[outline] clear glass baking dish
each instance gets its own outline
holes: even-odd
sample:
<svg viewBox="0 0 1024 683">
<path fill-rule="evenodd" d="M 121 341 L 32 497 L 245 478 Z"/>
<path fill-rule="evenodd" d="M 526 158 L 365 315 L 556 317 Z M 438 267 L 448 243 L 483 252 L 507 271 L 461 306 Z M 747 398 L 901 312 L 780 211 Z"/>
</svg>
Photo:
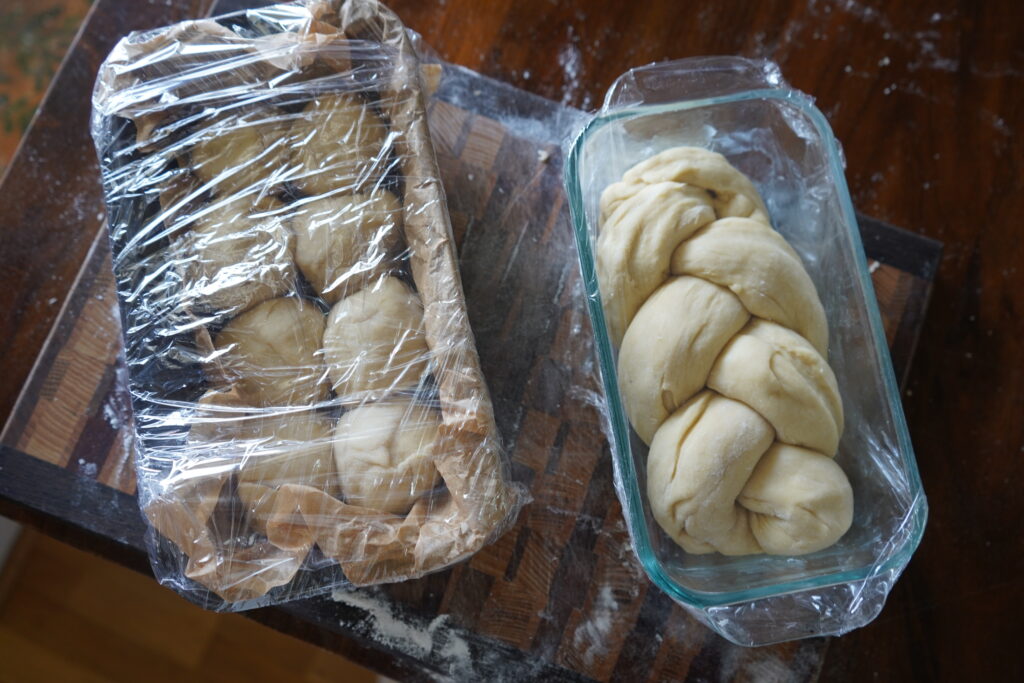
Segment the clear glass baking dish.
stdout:
<svg viewBox="0 0 1024 683">
<path fill-rule="evenodd" d="M 774 63 L 718 56 L 644 66 L 622 75 L 609 91 L 603 107 L 572 142 L 566 162 L 566 184 L 607 399 L 617 489 L 637 556 L 653 582 L 721 635 L 742 645 L 758 645 L 811 636 L 842 633 L 867 623 L 878 614 L 891 587 L 920 541 L 928 513 L 844 172 L 844 159 L 827 121 L 808 96 L 787 86 Z M 654 519 L 647 497 L 646 447 L 629 426 L 617 387 L 616 355 L 606 328 L 595 266 L 600 193 L 637 162 L 676 145 L 694 145 L 718 151 L 754 181 L 769 209 L 774 225 L 801 256 L 825 306 L 830 332 L 829 361 L 837 376 L 846 414 L 846 425 L 836 460 L 850 477 L 856 509 L 852 528 L 833 547 L 801 557 L 688 555 L 665 534 Z"/>
</svg>

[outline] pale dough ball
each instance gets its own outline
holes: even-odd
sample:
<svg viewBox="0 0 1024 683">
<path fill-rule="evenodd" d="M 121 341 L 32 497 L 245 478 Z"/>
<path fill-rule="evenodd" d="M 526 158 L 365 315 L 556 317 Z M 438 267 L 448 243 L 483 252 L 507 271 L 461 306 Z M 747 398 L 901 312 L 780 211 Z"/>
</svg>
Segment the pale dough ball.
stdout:
<svg viewBox="0 0 1024 683">
<path fill-rule="evenodd" d="M 712 367 L 724 347 L 751 317 L 738 299 L 726 289 L 697 278 L 680 277 L 671 279 L 650 296 L 637 313 L 623 338 L 618 359 L 619 388 L 629 420 L 642 440 L 649 444 L 663 421 L 704 387 Z"/>
<path fill-rule="evenodd" d="M 285 484 L 315 487 L 333 496 L 339 493 L 332 447 L 334 422 L 317 411 L 305 410 L 285 410 L 269 411 L 245 405 L 235 390 L 209 391 L 197 401 L 195 409 L 188 419 L 190 430 L 187 438 L 188 460 L 186 466 L 191 476 L 208 476 L 221 477 L 230 472 L 236 472 L 237 493 L 249 512 L 250 521 L 264 521 L 271 511 L 277 489 Z"/>
<path fill-rule="evenodd" d="M 336 490 L 336 478 L 332 447 L 333 437 L 333 422 L 320 413 L 311 410 L 270 412 L 244 404 L 236 391 L 209 391 L 197 401 L 195 411 L 189 419 L 190 427 L 188 438 L 189 450 L 195 453 L 197 459 L 210 459 L 209 455 L 222 456 L 212 460 L 211 466 L 223 472 L 227 466 L 238 469 L 238 483 L 276 488 L 285 484 L 301 484 L 328 490 Z"/>
<path fill-rule="evenodd" d="M 216 337 L 214 341 L 217 352 L 210 362 L 224 379 L 231 384 L 246 402 L 258 406 L 312 405 L 327 399 L 329 394 L 321 354 L 325 322 L 323 313 L 313 304 L 294 297 L 284 297 L 265 302 L 229 322 Z"/>
<path fill-rule="evenodd" d="M 367 288 L 342 300 L 331 309 L 323 339 L 324 355 L 335 393 L 340 397 L 379 397 L 389 393 L 417 387 L 429 371 L 430 352 L 426 342 L 423 323 L 423 306 L 419 296 L 397 278 L 385 277 Z"/>
<path fill-rule="evenodd" d="M 185 237 L 185 271 L 183 277 L 183 299 L 200 310 L 236 315 L 258 304 L 291 291 L 295 287 L 294 240 L 279 214 L 282 204 L 271 198 L 256 200 L 248 196 L 228 202 L 221 201 L 200 210 L 191 223 L 191 230 Z"/>
<path fill-rule="evenodd" d="M 238 478 L 240 484 L 253 484 L 274 488 L 287 484 L 311 486 L 330 492 L 336 490 L 336 474 L 332 451 L 333 422 L 314 410 L 295 413 L 281 413 L 260 417 L 246 440 L 247 453 L 242 463 Z"/>
<path fill-rule="evenodd" d="M 229 388 L 208 391 L 197 400 L 192 415 L 186 418 L 186 424 L 190 427 L 187 439 L 189 444 L 205 445 L 215 443 L 232 443 L 239 432 L 251 424 L 247 419 L 257 409 L 253 406 L 245 403 L 237 391 Z"/>
<path fill-rule="evenodd" d="M 205 183 L 212 183 L 215 192 L 221 197 L 244 193 L 266 194 L 272 192 L 279 184 L 291 151 L 288 139 L 290 123 L 281 113 L 273 109 L 222 117 L 201 131 L 190 148 L 190 165 L 195 175 Z"/>
<path fill-rule="evenodd" d="M 290 143 L 293 149 L 291 164 L 297 168 L 290 169 L 294 185 L 307 195 L 316 196 L 344 191 L 352 193 L 371 187 L 384 175 L 389 162 L 387 141 L 388 125 L 356 95 L 345 93 L 320 96 L 308 105 L 294 122 L 290 134 Z"/>
<path fill-rule="evenodd" d="M 297 264 L 314 289 L 328 302 L 335 303 L 347 294 L 355 292 L 367 283 L 379 279 L 395 267 L 394 258 L 402 240 L 402 208 L 398 199 L 389 191 L 378 191 L 371 194 L 332 196 L 303 203 L 295 209 L 291 221 L 296 243 L 295 255 Z"/>
<path fill-rule="evenodd" d="M 439 475 L 433 461 L 437 444 L 440 416 L 437 410 L 405 400 L 395 402 L 368 404 L 347 412 L 340 418 L 335 432 L 334 455 L 341 489 L 346 503 L 396 514 L 405 514 L 418 498 L 432 490 L 438 483 Z"/>
</svg>

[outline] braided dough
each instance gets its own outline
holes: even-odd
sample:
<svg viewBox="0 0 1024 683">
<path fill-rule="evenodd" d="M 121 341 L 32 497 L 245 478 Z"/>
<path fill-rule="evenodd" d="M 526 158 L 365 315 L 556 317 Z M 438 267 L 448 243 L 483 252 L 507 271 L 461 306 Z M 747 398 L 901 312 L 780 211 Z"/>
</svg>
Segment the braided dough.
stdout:
<svg viewBox="0 0 1024 683">
<path fill-rule="evenodd" d="M 767 208 L 751 182 L 721 155 L 695 147 L 669 149 L 634 166 L 601 196 L 601 228 L 597 248 L 597 270 L 609 331 L 619 348 L 618 377 L 626 413 L 639 437 L 648 445 L 648 495 L 654 517 L 672 539 L 690 553 L 718 552 L 729 555 L 760 553 L 795 555 L 817 551 L 836 542 L 852 524 L 852 490 L 844 473 L 833 460 L 843 428 L 843 411 L 836 380 L 826 361 L 828 333 L 823 307 L 798 255 L 769 224 Z"/>
</svg>

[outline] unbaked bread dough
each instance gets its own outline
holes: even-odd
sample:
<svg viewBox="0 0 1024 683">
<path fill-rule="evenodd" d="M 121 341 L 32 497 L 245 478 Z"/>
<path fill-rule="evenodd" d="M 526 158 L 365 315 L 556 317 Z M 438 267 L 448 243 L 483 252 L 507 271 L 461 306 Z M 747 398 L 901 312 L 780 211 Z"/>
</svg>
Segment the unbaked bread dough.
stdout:
<svg viewBox="0 0 1024 683">
<path fill-rule="evenodd" d="M 821 355 L 827 355 L 828 329 L 824 310 L 815 288 L 798 255 L 781 235 L 764 222 L 746 218 L 724 218 L 713 222 L 675 249 L 671 258 L 671 273 L 678 275 L 693 275 L 730 289 L 753 315 L 785 326 L 807 339 Z"/>
<path fill-rule="evenodd" d="M 435 449 L 438 442 L 440 415 L 437 410 L 405 399 L 364 405 L 347 412 L 339 419 L 334 438 L 334 455 L 342 493 L 347 503 L 363 507 L 398 514 L 405 514 L 418 499 L 438 484 L 439 474 L 434 464 Z"/>
<path fill-rule="evenodd" d="M 196 463 L 219 469 L 226 467 L 238 470 L 238 483 L 275 488 L 285 484 L 298 484 L 316 487 L 328 491 L 337 491 L 336 475 L 332 449 L 333 437 L 333 422 L 321 413 L 313 410 L 281 410 L 269 411 L 245 405 L 238 392 L 230 390 L 214 390 L 206 393 L 196 403 L 196 407 L 189 419 L 188 447 Z"/>
<path fill-rule="evenodd" d="M 741 403 L 705 390 L 671 416 L 658 431 L 648 455 L 648 480 L 649 498 L 654 518 L 689 553 L 719 552 L 728 555 L 760 553 L 795 555 L 817 551 L 834 543 L 852 524 L 853 492 L 844 473 L 833 460 L 817 452 L 776 442 L 772 426 L 755 411 Z"/>
<path fill-rule="evenodd" d="M 323 338 L 324 356 L 335 393 L 343 400 L 377 398 L 393 392 L 417 388 L 429 372 L 430 355 L 423 330 L 423 306 L 419 295 L 397 278 L 388 276 L 339 302 L 331 310 Z"/>
<path fill-rule="evenodd" d="M 822 457 L 818 452 L 781 443 L 776 441 L 760 459 L 737 500 L 740 505 L 750 511 L 752 532 L 765 552 L 775 554 L 805 554 L 826 548 L 845 533 L 852 523 L 853 505 L 853 492 L 845 473 L 833 459 Z"/>
<path fill-rule="evenodd" d="M 341 192 L 356 193 L 372 187 L 385 173 L 388 162 L 388 125 L 355 94 L 338 93 L 322 96 L 311 102 L 295 120 L 289 135 L 290 143 L 293 149 L 290 172 L 293 184 L 307 195 L 318 196 Z"/>
<path fill-rule="evenodd" d="M 667 279 L 672 255 L 676 247 L 698 230 L 715 219 L 711 198 L 705 190 L 675 182 L 663 182 L 650 185 L 636 183 L 613 186 L 605 195 L 615 198 L 602 201 L 603 228 L 599 236 L 597 248 L 597 267 L 607 324 L 614 344 L 619 344 L 627 327 L 641 305 Z"/>
<path fill-rule="evenodd" d="M 749 320 L 750 315 L 737 298 L 726 289 L 698 278 L 678 277 L 669 280 L 647 299 L 629 327 L 620 349 L 618 368 L 619 386 L 628 417 L 641 439 L 649 445 L 658 427 L 683 404 L 704 388 L 713 365 L 723 349 Z"/>
<path fill-rule="evenodd" d="M 789 329 L 754 317 L 749 324 L 735 336 L 721 352 L 707 379 L 707 386 L 721 394 L 742 402 L 756 410 L 773 425 L 779 441 L 809 448 L 831 456 L 836 452 L 843 427 L 843 413 L 836 379 L 826 360 L 802 337 Z"/>
<path fill-rule="evenodd" d="M 211 183 L 216 194 L 224 197 L 245 193 L 260 195 L 271 194 L 282 181 L 281 173 L 286 169 L 286 162 L 291 152 L 288 136 L 291 124 L 282 112 L 272 109 L 221 117 L 201 131 L 190 148 L 190 165 L 194 174 L 205 183 Z"/>
<path fill-rule="evenodd" d="M 246 405 L 235 389 L 209 391 L 198 400 L 194 411 L 187 419 L 190 427 L 187 439 L 188 458 L 184 465 L 191 477 L 205 476 L 215 477 L 234 471 L 237 485 L 236 491 L 251 519 L 266 519 L 271 513 L 276 493 L 282 485 L 296 485 L 315 488 L 335 497 L 340 492 L 333 455 L 333 421 L 320 412 L 306 409 L 270 411 Z"/>
<path fill-rule="evenodd" d="M 259 201 L 247 196 L 234 200 L 217 202 L 200 210 L 191 224 L 191 230 L 185 237 L 182 300 L 200 311 L 236 315 L 258 304 L 291 291 L 295 287 L 294 240 L 279 214 L 282 204 L 273 198 L 265 197 Z"/>
<path fill-rule="evenodd" d="M 668 149 L 637 164 L 625 173 L 621 182 L 607 188 L 601 202 L 604 215 L 614 211 L 618 201 L 635 193 L 631 186 L 651 186 L 666 182 L 672 182 L 708 191 L 717 217 L 747 217 L 768 223 L 768 212 L 760 195 L 750 180 L 733 166 L 721 154 L 700 148 L 683 146 Z"/>
<path fill-rule="evenodd" d="M 256 406 L 310 406 L 327 399 L 329 395 L 321 351 L 325 325 L 324 315 L 314 304 L 296 297 L 282 297 L 265 302 L 229 322 L 213 340 L 217 351 L 209 361 L 208 374 L 233 386 L 245 403 Z"/>
<path fill-rule="evenodd" d="M 756 412 L 739 402 L 722 397 L 710 391 L 703 391 L 672 415 L 657 431 L 648 454 L 648 494 L 653 515 L 665 531 L 688 552 L 699 553 L 715 551 L 728 555 L 748 554 L 762 552 L 749 523 L 749 510 L 735 503 L 758 461 L 773 442 L 774 434 L 770 424 Z"/>
<path fill-rule="evenodd" d="M 303 274 L 317 292 L 330 303 L 335 303 L 347 294 L 357 291 L 395 268 L 395 252 L 401 243 L 402 209 L 400 202 L 390 191 L 377 191 L 371 194 L 333 196 L 300 203 L 294 210 L 290 224 L 295 237 L 295 260 Z"/>
<path fill-rule="evenodd" d="M 329 492 L 337 492 L 336 475 L 332 451 L 333 421 L 316 411 L 305 410 L 298 412 L 276 412 L 258 417 L 251 433 L 246 435 L 247 452 L 241 463 L 238 479 L 239 484 L 251 484 L 274 488 L 287 484 L 310 486 Z"/>
<path fill-rule="evenodd" d="M 175 344 L 166 362 L 187 364 L 201 356 L 206 383 L 221 395 L 234 394 L 231 412 L 260 427 L 243 438 L 237 434 L 195 445 L 193 459 L 183 439 L 139 456 L 143 462 L 162 458 L 164 467 L 140 467 L 143 512 L 176 566 L 167 574 L 193 595 L 203 585 L 229 604 L 294 597 L 313 585 L 327 585 L 343 575 L 348 584 L 369 585 L 417 578 L 467 559 L 506 530 L 527 498 L 524 486 L 508 480 L 491 401 L 480 367 L 459 279 L 458 260 L 424 108 L 424 92 L 407 32 L 395 16 L 378 2 L 306 2 L 305 14 L 283 18 L 285 32 L 233 31 L 211 20 L 189 22 L 122 43 L 101 74 L 102 121 L 116 126 L 125 115 L 137 123 L 142 151 L 124 164 L 105 165 L 106 176 L 129 174 L 144 187 L 121 198 L 134 215 L 145 217 L 141 258 L 136 248 L 114 257 L 121 271 L 153 270 L 174 311 L 153 311 L 155 332 L 176 338 L 194 333 L 194 343 Z M 318 484 L 323 472 L 338 483 L 333 462 L 334 424 L 328 429 L 329 467 L 323 467 L 323 425 L 353 409 L 353 402 L 314 402 L 329 393 L 310 371 L 322 364 L 323 299 L 313 295 L 303 303 L 261 302 L 248 311 L 200 312 L 179 301 L 177 285 L 185 274 L 178 233 L 172 247 L 164 248 L 165 230 L 185 230 L 208 201 L 273 194 L 289 198 L 288 212 L 310 200 L 325 199 L 312 184 L 319 179 L 334 196 L 390 190 L 401 196 L 409 248 L 397 270 L 419 297 L 404 289 L 414 315 L 398 315 L 411 339 L 427 336 L 417 352 L 424 368 L 437 369 L 416 397 L 436 409 L 420 432 L 435 431 L 418 441 L 436 447 L 434 473 L 412 476 L 406 499 L 425 491 L 404 515 L 349 503 Z M 338 114 L 289 128 L 285 164 L 256 164 L 272 176 L 231 182 L 234 159 L 258 158 L 270 141 L 222 124 L 223 139 L 207 142 L 197 127 L 254 98 L 281 104 L 286 119 L 322 118 L 280 100 L 291 93 L 353 104 Z M 183 226 L 160 226 L 164 216 L 150 215 L 162 182 L 191 175 L 191 162 L 208 173 L 195 195 L 182 203 L 182 187 L 169 188 L 162 200 Z M 195 404 L 172 401 L 178 407 L 159 404 L 143 422 L 149 431 L 186 430 Z M 267 66 L 256 86 L 218 92 L 240 61 Z M 419 444 L 404 445 L 418 430 L 407 420 L 391 454 L 422 451 Z M 351 500 L 395 510 L 409 505 L 365 496 L 352 489 Z M 221 411 L 225 424 L 204 423 L 192 436 L 230 426 L 236 419 Z M 186 399 L 179 386 L 166 385 L 163 398 Z M 312 565 L 337 569 L 314 577 L 301 570 Z M 376 83 L 367 67 L 366 56 L 383 67 Z M 190 80 L 191 104 L 175 97 Z M 233 457 L 223 466 L 232 445 L 252 448 Z M 348 89 L 351 95 L 331 98 L 327 90 Z M 194 465 L 202 470 L 198 477 L 182 471 Z M 339 162 L 335 168 L 321 169 L 332 156 Z M 346 77 L 350 55 L 356 79 Z M 234 192 L 254 185 L 260 192 Z M 384 397 L 390 404 L 407 394 Z"/>
<path fill-rule="evenodd" d="M 803 554 L 828 547 L 842 536 L 852 523 L 852 490 L 844 473 L 833 460 L 843 428 L 842 404 L 835 376 L 827 363 L 828 330 L 823 307 L 798 255 L 769 224 L 767 210 L 752 183 L 719 154 L 694 148 L 674 148 L 642 161 L 603 193 L 597 253 L 599 285 L 612 340 L 619 345 L 617 373 L 626 413 L 639 437 L 648 444 L 648 497 L 653 515 L 666 532 L 688 552 Z"/>
</svg>

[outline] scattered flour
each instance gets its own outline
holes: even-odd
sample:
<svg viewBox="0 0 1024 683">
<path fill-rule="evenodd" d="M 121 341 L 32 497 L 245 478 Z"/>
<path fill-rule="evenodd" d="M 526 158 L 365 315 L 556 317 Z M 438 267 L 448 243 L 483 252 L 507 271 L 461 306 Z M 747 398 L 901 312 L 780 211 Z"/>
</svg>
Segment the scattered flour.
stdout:
<svg viewBox="0 0 1024 683">
<path fill-rule="evenodd" d="M 582 87 L 581 76 L 582 54 L 578 46 L 574 29 L 570 25 L 569 30 L 569 42 L 559 51 L 558 62 L 564 73 L 564 79 L 562 101 L 563 105 L 570 105 Z M 586 103 L 583 108 L 586 109 Z"/>
<path fill-rule="evenodd" d="M 117 430 L 121 428 L 122 420 L 117 408 L 108 401 L 103 404 L 103 416 L 112 429 Z"/>
<path fill-rule="evenodd" d="M 78 459 L 79 471 L 80 473 L 88 477 L 96 477 L 98 469 L 96 463 L 88 462 L 81 458 Z"/>
<path fill-rule="evenodd" d="M 460 680 L 470 680 L 478 678 L 469 644 L 448 622 L 448 615 L 439 615 L 430 622 L 418 617 L 400 614 L 384 596 L 363 591 L 351 591 L 336 589 L 331 596 L 333 600 L 365 612 L 363 620 L 356 624 L 343 624 L 363 629 L 366 635 L 380 644 L 419 659 L 424 659 L 433 653 L 432 660 L 438 660 L 447 671 L 441 679 L 454 678 Z"/>
<path fill-rule="evenodd" d="M 603 656 L 607 654 L 605 645 L 613 627 L 613 615 L 619 608 L 610 585 L 606 584 L 601 587 L 594 604 L 591 617 L 577 628 L 573 638 L 574 647 L 582 653 L 583 660 L 588 666 L 592 664 L 596 657 Z"/>
</svg>

